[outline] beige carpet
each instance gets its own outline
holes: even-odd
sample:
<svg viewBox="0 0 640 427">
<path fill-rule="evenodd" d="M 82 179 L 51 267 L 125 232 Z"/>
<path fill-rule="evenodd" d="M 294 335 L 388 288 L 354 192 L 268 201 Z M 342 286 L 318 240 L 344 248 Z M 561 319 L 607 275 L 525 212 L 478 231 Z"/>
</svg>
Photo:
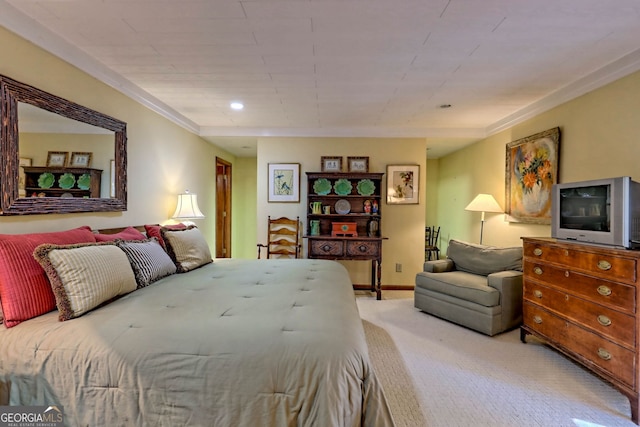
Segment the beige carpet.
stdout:
<svg viewBox="0 0 640 427">
<path fill-rule="evenodd" d="M 370 358 L 377 376 L 383 386 L 391 412 L 397 427 L 412 427 L 427 425 L 416 397 L 417 393 L 403 360 L 390 335 L 382 328 L 363 320 L 363 324 L 369 350 Z"/>
<path fill-rule="evenodd" d="M 373 329 L 380 336 L 378 329 L 386 331 L 394 345 L 377 338 L 370 343 L 371 357 L 389 400 L 392 412 L 398 425 L 430 426 L 504 426 L 631 427 L 636 426 L 630 419 L 630 406 L 627 398 L 608 384 L 560 354 L 539 342 L 520 343 L 518 329 L 493 337 L 486 336 L 426 314 L 414 308 L 412 292 L 383 292 L 383 301 L 377 301 L 366 293 L 357 297 L 357 303 L 369 337 Z M 416 402 L 421 410 L 422 419 L 413 424 L 408 423 L 420 410 L 416 408 Z M 416 390 L 414 400 L 406 396 L 406 390 Z M 403 364 L 391 361 L 399 355 Z M 389 354 L 384 356 L 386 346 Z M 402 384 L 411 383 L 411 388 Z"/>
</svg>

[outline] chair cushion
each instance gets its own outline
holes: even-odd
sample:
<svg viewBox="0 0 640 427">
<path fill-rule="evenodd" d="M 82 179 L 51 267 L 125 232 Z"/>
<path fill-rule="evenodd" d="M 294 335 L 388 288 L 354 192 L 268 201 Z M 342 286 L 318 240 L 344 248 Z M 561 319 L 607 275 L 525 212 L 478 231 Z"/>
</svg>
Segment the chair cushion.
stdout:
<svg viewBox="0 0 640 427">
<path fill-rule="evenodd" d="M 494 288 L 488 286 L 486 277 L 461 271 L 452 271 L 454 272 L 435 273 L 423 272 L 416 274 L 416 287 L 429 290 L 478 304 L 487 307 L 491 307 L 499 305 L 500 301 L 500 293 Z"/>
<path fill-rule="evenodd" d="M 486 276 L 492 273 L 500 271 L 513 270 L 522 271 L 522 263 L 523 251 L 522 247 L 496 247 L 473 244 L 451 239 L 448 244 L 447 255 L 455 264 L 455 269 L 474 274 Z"/>
</svg>

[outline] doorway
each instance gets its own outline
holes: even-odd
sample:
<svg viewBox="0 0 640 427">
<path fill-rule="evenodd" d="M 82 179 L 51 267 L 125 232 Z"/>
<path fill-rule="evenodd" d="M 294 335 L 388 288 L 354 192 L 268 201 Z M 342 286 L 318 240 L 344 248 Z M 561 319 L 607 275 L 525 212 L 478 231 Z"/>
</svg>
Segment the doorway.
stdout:
<svg viewBox="0 0 640 427">
<path fill-rule="evenodd" d="M 220 158 L 216 157 L 216 258 L 231 258 L 231 178 L 232 164 Z"/>
</svg>

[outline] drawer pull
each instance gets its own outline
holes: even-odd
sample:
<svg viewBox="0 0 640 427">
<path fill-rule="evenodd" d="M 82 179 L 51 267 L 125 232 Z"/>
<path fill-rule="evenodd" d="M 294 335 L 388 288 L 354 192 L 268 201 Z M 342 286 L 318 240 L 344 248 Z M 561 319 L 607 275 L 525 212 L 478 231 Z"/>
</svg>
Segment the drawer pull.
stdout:
<svg viewBox="0 0 640 427">
<path fill-rule="evenodd" d="M 611 359 L 612 357 L 610 353 L 606 350 L 602 348 L 598 348 L 598 356 L 602 359 L 607 361 Z"/>
<path fill-rule="evenodd" d="M 597 288 L 597 292 L 601 295 L 603 296 L 607 296 L 611 295 L 612 291 L 611 290 L 608 286 L 602 285 Z"/>
<path fill-rule="evenodd" d="M 542 296 L 543 296 L 541 291 L 539 290 L 534 290 L 534 296 L 538 298 L 542 298 Z"/>
<path fill-rule="evenodd" d="M 540 267 L 536 266 L 533 270 L 535 274 L 540 275 L 544 274 L 543 273 L 543 271 Z"/>
<path fill-rule="evenodd" d="M 536 315 L 533 317 L 533 321 L 538 324 L 541 324 L 542 322 L 542 318 L 540 316 Z"/>
<path fill-rule="evenodd" d="M 538 248 L 536 248 L 533 250 L 533 254 L 537 256 L 543 255 L 541 254 L 543 253 L 542 249 Z"/>
<path fill-rule="evenodd" d="M 609 326 L 613 323 L 612 322 L 607 316 L 603 315 L 598 315 L 597 318 L 598 322 L 602 325 L 605 326 Z"/>
<path fill-rule="evenodd" d="M 610 270 L 612 267 L 611 263 L 605 260 L 599 260 L 597 264 L 598 268 L 604 271 Z"/>
</svg>

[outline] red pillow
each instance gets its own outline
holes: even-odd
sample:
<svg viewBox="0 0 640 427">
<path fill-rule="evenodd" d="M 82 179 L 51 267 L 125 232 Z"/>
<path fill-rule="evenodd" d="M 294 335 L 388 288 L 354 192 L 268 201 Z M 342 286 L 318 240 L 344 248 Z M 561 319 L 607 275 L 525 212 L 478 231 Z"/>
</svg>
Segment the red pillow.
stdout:
<svg viewBox="0 0 640 427">
<path fill-rule="evenodd" d="M 182 230 L 188 227 L 184 224 L 180 223 L 178 224 L 161 226 L 156 224 L 157 225 L 144 225 L 146 232 L 148 238 L 156 237 L 161 246 L 166 249 L 165 243 L 160 231 L 162 227 L 169 230 Z"/>
<path fill-rule="evenodd" d="M 49 282 L 45 272 L 33 256 L 34 249 L 42 243 L 61 244 L 88 243 L 96 241 L 94 235 L 89 226 L 83 226 L 75 229 L 59 232 L 9 235 L 0 233 L 0 298 L 5 326 L 12 327 L 24 321 L 51 311 L 56 308 L 55 298 Z"/>
<path fill-rule="evenodd" d="M 94 235 L 97 242 L 112 241 L 116 239 L 129 240 L 142 240 L 146 239 L 145 235 L 143 234 L 133 227 L 129 226 L 122 231 L 117 233 L 111 234 L 102 234 L 98 233 Z"/>
</svg>

